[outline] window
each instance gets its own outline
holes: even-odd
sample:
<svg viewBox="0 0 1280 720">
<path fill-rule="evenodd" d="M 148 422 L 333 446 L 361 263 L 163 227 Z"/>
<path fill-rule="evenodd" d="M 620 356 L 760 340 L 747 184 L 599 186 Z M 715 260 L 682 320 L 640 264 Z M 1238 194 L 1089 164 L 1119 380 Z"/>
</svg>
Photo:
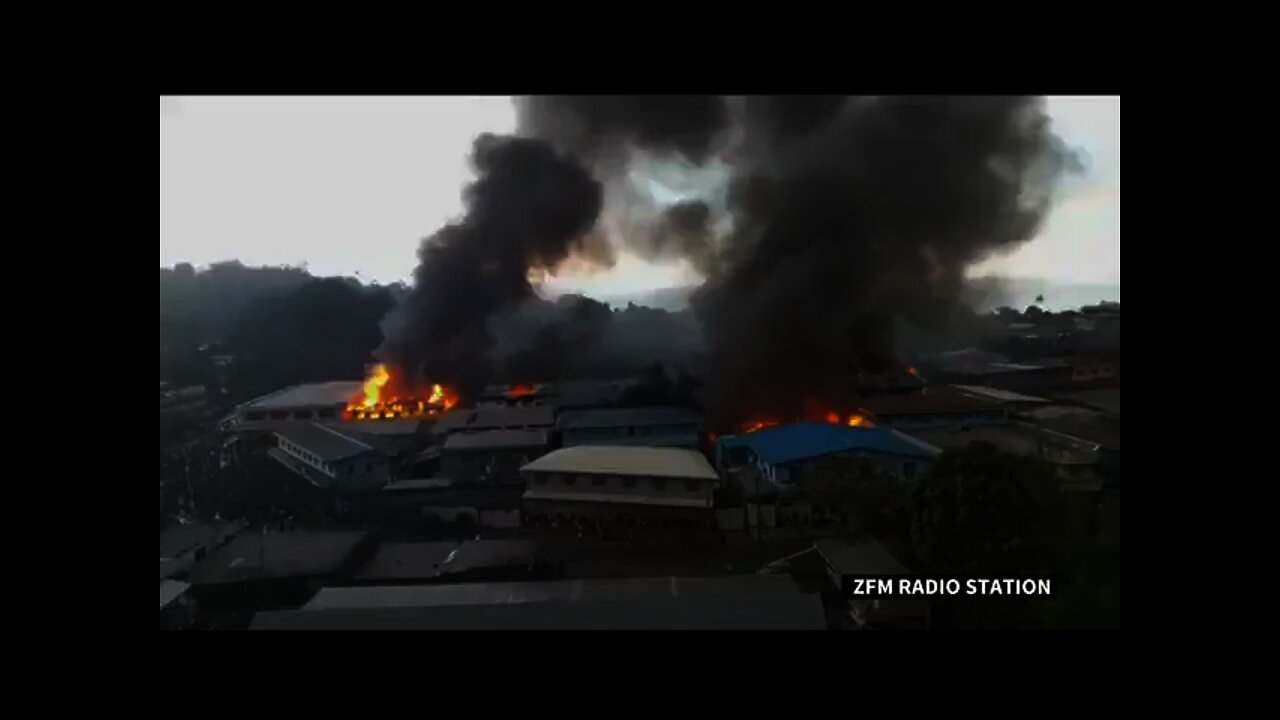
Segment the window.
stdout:
<svg viewBox="0 0 1280 720">
<path fill-rule="evenodd" d="M 635 477 L 624 477 L 622 480 L 623 487 L 628 488 L 634 488 L 637 482 Z"/>
<path fill-rule="evenodd" d="M 909 479 L 915 476 L 916 468 L 916 463 L 908 462 L 903 464 L 903 473 L 905 477 Z"/>
<path fill-rule="evenodd" d="M 548 481 L 548 476 L 540 474 L 535 477 L 535 483 L 540 486 L 545 486 Z"/>
<path fill-rule="evenodd" d="M 348 463 L 348 464 L 345 468 L 345 472 L 346 474 L 350 474 L 355 471 L 354 470 L 354 465 L 350 463 Z"/>
<path fill-rule="evenodd" d="M 294 419 L 307 419 L 312 417 L 311 411 L 307 410 L 298 410 L 293 413 Z"/>
<path fill-rule="evenodd" d="M 258 421 L 264 419 L 265 416 L 263 412 L 250 412 L 246 414 L 246 420 L 253 421 Z"/>
<path fill-rule="evenodd" d="M 700 485 L 697 481 L 691 480 L 686 480 L 684 484 L 687 491 L 691 492 L 695 492 L 699 490 Z"/>
<path fill-rule="evenodd" d="M 576 476 L 571 475 L 563 476 L 563 485 L 572 487 L 576 485 L 577 480 Z"/>
<path fill-rule="evenodd" d="M 601 476 L 597 476 L 592 478 L 592 486 L 597 487 L 602 487 L 605 483 L 605 478 Z"/>
<path fill-rule="evenodd" d="M 271 418 L 277 420 L 287 420 L 289 415 L 288 411 L 277 411 L 271 413 Z"/>
<path fill-rule="evenodd" d="M 664 490 L 666 486 L 666 480 L 663 478 L 655 478 L 651 480 L 653 488 L 657 490 Z"/>
<path fill-rule="evenodd" d="M 335 410 L 331 408 L 327 408 L 319 410 L 318 415 L 322 418 L 335 418 Z"/>
</svg>

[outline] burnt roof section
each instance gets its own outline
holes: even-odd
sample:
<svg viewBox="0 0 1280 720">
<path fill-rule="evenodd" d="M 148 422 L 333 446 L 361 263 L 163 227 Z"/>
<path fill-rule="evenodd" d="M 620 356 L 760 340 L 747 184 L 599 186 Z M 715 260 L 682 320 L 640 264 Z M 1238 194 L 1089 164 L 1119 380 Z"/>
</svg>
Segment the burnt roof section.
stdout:
<svg viewBox="0 0 1280 720">
<path fill-rule="evenodd" d="M 513 449 L 544 448 L 549 444 L 548 432 L 544 430 L 490 430 L 472 433 L 455 433 L 450 435 L 444 446 L 444 451 L 471 451 Z"/>
<path fill-rule="evenodd" d="M 699 414 L 687 408 L 656 406 L 652 407 L 616 408 L 570 411 L 561 413 L 556 423 L 557 429 L 620 428 L 625 427 L 699 424 L 703 420 Z"/>
<path fill-rule="evenodd" d="M 194 567 L 187 580 L 193 585 L 217 585 L 256 580 L 305 577 L 321 577 L 337 575 L 359 560 L 363 550 L 369 546 L 370 534 L 363 532 L 311 532 L 313 533 L 244 534 Z"/>
<path fill-rule="evenodd" d="M 278 428 L 275 434 L 312 453 L 325 462 L 334 462 L 378 451 L 375 447 L 348 434 L 317 423 L 310 423 Z"/>
<path fill-rule="evenodd" d="M 553 392 L 553 385 L 540 383 L 538 384 L 492 384 L 484 387 L 479 396 L 481 400 L 486 400 L 520 398 L 537 398 L 550 396 Z M 518 387 L 522 388 L 527 391 L 517 395 L 513 394 L 513 390 Z"/>
</svg>

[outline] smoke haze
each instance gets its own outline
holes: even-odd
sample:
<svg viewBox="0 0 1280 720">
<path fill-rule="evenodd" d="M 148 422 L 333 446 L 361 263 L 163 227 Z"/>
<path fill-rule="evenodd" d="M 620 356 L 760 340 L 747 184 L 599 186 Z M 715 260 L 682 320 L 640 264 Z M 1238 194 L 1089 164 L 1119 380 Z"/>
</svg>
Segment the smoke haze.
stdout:
<svg viewBox="0 0 1280 720">
<path fill-rule="evenodd" d="M 511 323 L 537 295 L 529 277 L 576 257 L 576 263 L 608 267 L 618 246 L 650 259 L 687 259 L 706 279 L 691 299 L 707 361 L 708 399 L 715 414 L 731 419 L 767 406 L 785 414 L 811 397 L 838 394 L 849 374 L 896 368 L 895 322 L 938 328 L 965 308 L 967 267 L 1030 240 L 1048 213 L 1058 178 L 1074 167 L 1072 156 L 1050 131 L 1042 100 L 1023 97 L 890 97 L 546 96 L 517 100 L 520 137 L 481 137 L 473 152 L 478 178 L 467 190 L 467 217 L 424 241 L 414 291 L 386 325 L 385 355 L 407 367 L 452 380 L 495 370 L 495 318 L 506 336 L 542 338 L 499 353 L 498 358 L 528 357 L 530 347 L 611 346 L 606 322 L 583 337 L 580 308 L 539 314 L 531 331 L 512 330 Z M 573 362 L 544 355 L 540 371 L 550 376 Z M 642 338 L 627 345 L 631 355 L 665 348 Z M 678 192 L 666 176 L 690 179 Z"/>
</svg>

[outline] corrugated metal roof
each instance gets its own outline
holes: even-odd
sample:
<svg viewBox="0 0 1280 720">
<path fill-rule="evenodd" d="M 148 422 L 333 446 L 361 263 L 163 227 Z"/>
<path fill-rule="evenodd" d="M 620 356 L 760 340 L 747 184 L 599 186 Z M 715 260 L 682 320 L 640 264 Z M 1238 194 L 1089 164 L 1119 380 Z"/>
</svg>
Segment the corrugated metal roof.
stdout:
<svg viewBox="0 0 1280 720">
<path fill-rule="evenodd" d="M 581 445 L 554 451 L 524 466 L 521 471 L 537 472 L 627 475 L 698 479 L 717 479 L 717 475 L 704 456 L 696 451 L 678 448 L 603 446 Z"/>
<path fill-rule="evenodd" d="M 782 576 L 752 575 L 706 578 L 653 578 L 649 579 L 486 584 L 424 588 L 368 588 L 359 590 L 323 591 L 303 610 L 259 613 L 253 621 L 252 629 L 799 629 L 825 630 L 826 622 L 819 596 L 801 594 L 790 579 Z"/>
<path fill-rule="evenodd" d="M 938 449 L 894 430 L 881 427 L 854 427 L 814 422 L 802 422 L 758 431 L 750 434 L 723 438 L 719 444 L 725 447 L 746 447 L 767 463 L 782 464 L 832 454 L 850 451 L 866 451 L 907 457 L 930 458 L 939 453 Z"/>
<path fill-rule="evenodd" d="M 275 434 L 310 452 L 326 462 L 334 462 L 372 452 L 378 452 L 375 448 L 335 429 L 316 423 L 310 423 L 278 428 Z"/>
<path fill-rule="evenodd" d="M 610 428 L 649 426 L 698 424 L 703 420 L 699 414 L 687 408 L 656 406 L 652 407 L 614 408 L 562 412 L 557 420 L 556 426 L 561 429 Z"/>
<path fill-rule="evenodd" d="M 486 605 L 449 605 L 429 607 L 363 608 L 258 612 L 251 625 L 252 630 L 706 630 L 825 630 L 827 625 L 820 597 L 798 593 L 751 595 L 739 597 L 702 596 L 604 600 L 585 602 L 556 601 Z"/>
<path fill-rule="evenodd" d="M 443 432 L 507 428 L 546 427 L 553 425 L 555 416 L 553 407 L 546 405 L 523 407 L 487 406 L 466 409 L 456 408 L 439 419 L 433 428 L 433 432 L 439 433 Z"/>
<path fill-rule="evenodd" d="M 188 579 L 193 585 L 211 585 L 269 578 L 322 576 L 336 573 L 362 549 L 370 535 L 364 532 L 307 532 L 260 535 L 256 533 L 244 534 L 194 567 Z"/>
<path fill-rule="evenodd" d="M 507 448 L 539 448 L 548 445 L 548 432 L 541 430 L 492 430 L 473 433 L 457 433 L 450 435 L 444 446 L 445 451 L 500 449 Z"/>
<path fill-rule="evenodd" d="M 792 595 L 798 592 L 794 582 L 784 575 L 746 575 L 709 577 L 664 577 L 584 580 L 578 579 L 531 582 L 504 582 L 437 585 L 349 587 L 323 588 L 302 608 L 306 611 L 345 608 L 430 607 L 456 605 L 497 605 L 555 601 L 578 602 L 632 598 L 636 599 L 692 596 L 738 598 L 745 594 L 777 594 Z"/>
<path fill-rule="evenodd" d="M 240 407 L 243 410 L 264 410 L 335 405 L 343 405 L 362 391 L 362 381 L 335 381 L 331 382 L 304 384 L 283 389 L 251 401 Z"/>
</svg>

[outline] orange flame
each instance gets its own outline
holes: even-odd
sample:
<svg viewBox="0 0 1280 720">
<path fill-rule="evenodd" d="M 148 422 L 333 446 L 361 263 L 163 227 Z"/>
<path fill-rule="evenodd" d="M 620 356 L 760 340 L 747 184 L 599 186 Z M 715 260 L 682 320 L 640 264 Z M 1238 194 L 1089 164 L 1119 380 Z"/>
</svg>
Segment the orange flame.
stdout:
<svg viewBox="0 0 1280 720">
<path fill-rule="evenodd" d="M 907 366 L 906 371 L 909 375 L 917 377 L 920 375 L 916 368 L 912 366 Z"/>
<path fill-rule="evenodd" d="M 343 420 L 390 419 L 434 416 L 455 406 L 459 400 L 457 395 L 440 384 L 431 384 L 429 394 L 407 388 L 385 365 L 379 364 L 374 367 L 363 384 L 361 394 L 349 401 L 342 415 Z"/>
<path fill-rule="evenodd" d="M 367 408 L 371 408 L 377 405 L 382 387 L 385 386 L 390 379 L 390 375 L 385 366 L 381 364 L 375 366 L 371 375 L 364 383 L 363 388 L 364 397 L 362 405 Z"/>
<path fill-rule="evenodd" d="M 535 388 L 531 385 L 512 385 L 507 393 L 510 397 L 517 398 L 532 395 L 535 393 Z"/>
</svg>

